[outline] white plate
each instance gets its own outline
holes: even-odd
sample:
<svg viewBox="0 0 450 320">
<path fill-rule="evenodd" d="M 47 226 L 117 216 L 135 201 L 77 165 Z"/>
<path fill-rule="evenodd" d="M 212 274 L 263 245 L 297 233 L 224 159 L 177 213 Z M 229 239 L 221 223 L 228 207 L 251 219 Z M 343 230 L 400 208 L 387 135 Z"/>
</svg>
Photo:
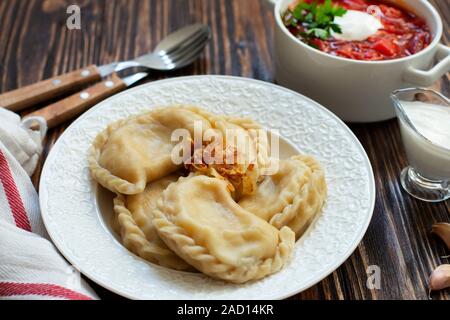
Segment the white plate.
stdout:
<svg viewBox="0 0 450 320">
<path fill-rule="evenodd" d="M 294 92 L 269 83 L 243 78 L 219 76 L 197 76 L 170 79 L 147 84 L 119 94 L 101 103 L 82 116 L 69 127 L 59 139 L 47 159 L 42 174 L 40 186 L 40 204 L 45 224 L 54 243 L 66 258 L 87 277 L 118 294 L 135 299 L 277 299 L 288 297 L 308 288 L 322 280 L 344 262 L 355 249 L 365 233 L 372 215 L 375 199 L 374 179 L 370 163 L 361 145 L 346 125 L 330 112 L 313 101 Z M 108 225 L 111 205 L 104 205 L 105 192 L 98 192 L 90 176 L 87 163 L 87 151 L 96 135 L 113 121 L 159 106 L 173 104 L 187 104 L 199 106 L 217 113 L 249 116 L 271 129 L 279 129 L 281 134 L 286 140 L 282 147 L 289 155 L 289 144 L 301 151 L 316 156 L 325 168 L 329 192 L 328 203 L 323 213 L 296 245 L 292 261 L 280 272 L 257 282 L 241 285 L 234 285 L 211 279 L 203 275 L 173 271 L 153 265 L 132 254 L 122 246 Z"/>
</svg>

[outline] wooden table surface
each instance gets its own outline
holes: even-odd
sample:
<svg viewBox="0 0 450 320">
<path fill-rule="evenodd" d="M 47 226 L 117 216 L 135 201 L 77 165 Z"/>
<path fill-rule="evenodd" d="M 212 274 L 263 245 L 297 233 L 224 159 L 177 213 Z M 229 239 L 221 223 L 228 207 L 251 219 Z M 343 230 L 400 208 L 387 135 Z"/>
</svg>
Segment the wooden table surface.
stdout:
<svg viewBox="0 0 450 320">
<path fill-rule="evenodd" d="M 152 49 L 162 37 L 171 31 L 190 23 L 198 22 L 210 25 L 213 34 L 211 42 L 201 59 L 187 69 L 169 74 L 155 74 L 148 80 L 185 75 L 212 74 L 222 74 L 247 77 L 274 82 L 273 49 L 273 36 L 274 20 L 272 10 L 261 0 L 98 0 L 94 1 L 34 0 L 1 0 L 0 5 L 0 91 L 3 92 L 91 64 L 102 64 L 135 57 Z M 433 222 L 450 222 L 450 202 L 430 204 L 415 200 L 404 192 L 399 183 L 399 172 L 407 164 L 396 121 L 392 120 L 384 123 L 349 125 L 365 148 L 372 163 L 376 181 L 377 197 L 373 219 L 363 240 L 351 257 L 331 275 L 315 286 L 297 295 L 292 299 L 428 299 L 427 281 L 430 273 L 437 265 L 447 262 L 439 257 L 448 254 L 442 242 L 429 233 Z M 431 0 L 444 20 L 444 43 L 450 44 L 450 2 L 446 0 Z M 65 24 L 67 17 L 66 8 L 73 3 L 80 5 L 82 30 L 69 31 Z M 366 270 L 369 265 L 379 265 L 381 272 L 381 289 L 369 290 L 366 286 L 367 277 Z M 49 132 L 45 145 L 43 160 L 57 139 L 69 123 Z M 445 95 L 450 96 L 449 75 L 434 86 Z M 92 283 L 103 299 L 119 297 Z M 433 299 L 450 299 L 450 290 L 433 294 Z M 40 167 L 32 180 L 37 185 L 39 179 Z"/>
</svg>

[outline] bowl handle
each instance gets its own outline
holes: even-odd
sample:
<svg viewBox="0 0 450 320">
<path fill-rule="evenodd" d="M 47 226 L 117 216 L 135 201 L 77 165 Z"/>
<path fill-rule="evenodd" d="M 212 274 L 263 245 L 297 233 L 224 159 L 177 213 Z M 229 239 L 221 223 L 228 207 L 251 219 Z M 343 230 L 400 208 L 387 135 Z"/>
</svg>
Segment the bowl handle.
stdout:
<svg viewBox="0 0 450 320">
<path fill-rule="evenodd" d="M 416 84 L 422 86 L 430 86 L 442 76 L 450 71 L 450 47 L 440 44 L 438 44 L 437 52 L 435 57 L 439 61 L 432 69 L 428 70 L 423 70 L 417 69 L 413 67 L 409 67 L 406 71 L 404 75 L 404 79 L 408 82 Z"/>
</svg>

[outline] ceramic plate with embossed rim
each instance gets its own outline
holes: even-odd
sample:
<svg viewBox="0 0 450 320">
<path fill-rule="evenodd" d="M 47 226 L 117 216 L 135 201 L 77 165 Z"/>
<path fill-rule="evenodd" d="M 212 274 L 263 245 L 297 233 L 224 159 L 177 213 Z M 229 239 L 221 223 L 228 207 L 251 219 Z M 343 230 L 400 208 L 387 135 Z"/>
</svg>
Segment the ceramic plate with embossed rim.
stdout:
<svg viewBox="0 0 450 320">
<path fill-rule="evenodd" d="M 323 279 L 343 263 L 355 249 L 365 233 L 372 216 L 375 199 L 374 177 L 367 155 L 357 139 L 345 124 L 329 111 L 315 102 L 297 93 L 269 83 L 243 78 L 220 76 L 194 76 L 164 80 L 143 85 L 122 93 L 102 102 L 75 121 L 58 140 L 47 159 L 42 173 L 40 187 L 40 204 L 45 224 L 54 243 L 66 258 L 86 276 L 109 290 L 129 298 L 142 299 L 279 299 L 291 296 L 310 287 Z M 128 116 L 150 110 L 155 107 L 175 104 L 196 105 L 220 114 L 228 114 L 252 117 L 269 129 L 278 129 L 282 137 L 281 152 L 283 157 L 298 152 L 314 155 L 324 165 L 329 192 L 326 208 L 296 245 L 292 260 L 280 272 L 256 282 L 240 285 L 229 284 L 209 278 L 203 275 L 169 270 L 149 263 L 131 253 L 121 245 L 109 222 L 112 213 L 111 196 L 96 185 L 90 177 L 87 160 L 87 152 L 94 138 L 110 123 Z"/>
</svg>

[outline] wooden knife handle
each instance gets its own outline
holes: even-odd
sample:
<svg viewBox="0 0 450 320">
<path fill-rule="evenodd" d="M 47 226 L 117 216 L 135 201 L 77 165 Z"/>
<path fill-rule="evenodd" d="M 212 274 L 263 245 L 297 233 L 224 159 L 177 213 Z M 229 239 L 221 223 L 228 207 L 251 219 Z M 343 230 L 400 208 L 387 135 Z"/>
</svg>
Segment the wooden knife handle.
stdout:
<svg viewBox="0 0 450 320">
<path fill-rule="evenodd" d="M 81 86 L 99 81 L 101 78 L 98 68 L 94 65 L 85 68 L 52 78 L 2 94 L 0 96 L 0 106 L 13 111 L 19 111 L 45 101 L 56 97 L 62 94 L 76 90 Z"/>
<path fill-rule="evenodd" d="M 62 123 L 79 115 L 94 105 L 106 98 L 114 94 L 119 92 L 127 87 L 125 83 L 116 75 L 114 74 L 111 78 L 73 95 L 46 107 L 29 114 L 26 116 L 37 116 L 45 118 L 48 127 L 52 128 Z"/>
</svg>

